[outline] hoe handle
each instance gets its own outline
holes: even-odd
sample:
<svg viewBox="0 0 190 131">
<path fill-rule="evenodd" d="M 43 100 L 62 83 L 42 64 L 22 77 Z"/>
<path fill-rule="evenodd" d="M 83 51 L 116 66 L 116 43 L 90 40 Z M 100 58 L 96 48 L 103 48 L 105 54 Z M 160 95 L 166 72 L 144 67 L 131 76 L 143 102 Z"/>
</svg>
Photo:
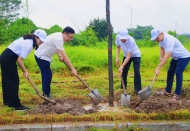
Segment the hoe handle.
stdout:
<svg viewBox="0 0 190 131">
<path fill-rule="evenodd" d="M 128 94 L 126 92 L 126 89 L 124 83 L 123 77 L 121 75 L 121 78 L 122 86 L 124 90 L 124 94 Z"/>
<path fill-rule="evenodd" d="M 52 101 L 45 97 L 41 95 L 39 90 L 38 89 L 32 81 L 28 75 L 28 78 L 26 79 L 28 79 L 30 83 L 33 87 L 35 90 L 37 95 L 43 99 L 49 102 L 54 103 L 56 102 Z"/>
<path fill-rule="evenodd" d="M 39 93 L 40 95 L 40 92 L 37 88 L 32 81 L 28 75 L 28 78 L 26 79 L 28 79 L 30 83 L 33 87 L 38 95 Z"/>
<path fill-rule="evenodd" d="M 126 94 L 126 89 L 124 83 L 124 81 L 122 75 L 121 76 L 121 80 L 122 86 L 124 90 L 124 93 L 126 96 L 127 92 Z M 119 70 L 120 64 L 120 63 L 117 65 L 117 66 Z"/>
<path fill-rule="evenodd" d="M 87 88 L 91 91 L 93 90 L 80 78 L 77 74 L 76 76 Z"/>
<path fill-rule="evenodd" d="M 151 86 L 151 89 L 153 85 L 157 76 L 155 73 Z"/>
</svg>

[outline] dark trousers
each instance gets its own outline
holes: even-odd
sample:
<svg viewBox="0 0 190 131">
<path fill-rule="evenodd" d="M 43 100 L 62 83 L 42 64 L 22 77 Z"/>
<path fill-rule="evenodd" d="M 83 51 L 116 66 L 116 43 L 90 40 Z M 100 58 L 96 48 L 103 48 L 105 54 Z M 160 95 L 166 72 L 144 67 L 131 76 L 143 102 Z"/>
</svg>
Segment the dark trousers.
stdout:
<svg viewBox="0 0 190 131">
<path fill-rule="evenodd" d="M 41 72 L 42 82 L 42 89 L 44 94 L 48 97 L 50 96 L 50 92 L 51 88 L 50 87 L 52 79 L 52 72 L 50 68 L 50 62 L 45 60 L 43 60 L 35 56 L 35 59 L 39 67 Z"/>
<path fill-rule="evenodd" d="M 190 60 L 190 56 L 189 58 L 181 58 L 177 60 L 172 59 L 170 63 L 170 65 L 169 69 L 167 73 L 167 82 L 166 91 L 170 93 L 171 93 L 172 88 L 173 84 L 174 76 L 176 73 L 176 87 L 175 94 L 179 95 L 181 94 L 182 86 L 183 77 L 183 73 L 186 67 Z"/>
<path fill-rule="evenodd" d="M 3 100 L 4 105 L 6 105 L 10 107 L 16 107 L 21 106 L 20 101 L 18 94 L 19 88 L 19 78 L 17 68 L 17 62 L 18 56 L 13 52 L 9 49 L 8 48 L 4 50 L 1 55 L 1 70 L 2 82 Z"/>
<path fill-rule="evenodd" d="M 133 62 L 134 76 L 134 89 L 136 93 L 141 90 L 142 86 L 141 88 L 141 83 L 140 68 L 140 64 L 141 58 L 139 57 L 132 57 L 134 58 L 130 58 L 130 59 L 126 65 L 125 66 L 123 70 L 122 76 L 124 83 L 125 87 L 127 87 L 127 78 L 129 67 L 130 69 L 131 62 Z M 123 59 L 123 63 L 124 61 L 126 57 L 124 57 Z M 122 88 L 122 85 L 121 86 Z"/>
</svg>

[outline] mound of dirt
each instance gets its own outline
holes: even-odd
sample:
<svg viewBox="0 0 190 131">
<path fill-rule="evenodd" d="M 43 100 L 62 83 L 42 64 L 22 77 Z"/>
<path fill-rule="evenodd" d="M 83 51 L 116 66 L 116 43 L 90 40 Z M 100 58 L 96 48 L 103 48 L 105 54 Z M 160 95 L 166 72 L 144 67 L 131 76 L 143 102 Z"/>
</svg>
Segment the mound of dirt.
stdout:
<svg viewBox="0 0 190 131">
<path fill-rule="evenodd" d="M 134 95 L 131 96 L 130 104 L 127 106 L 138 113 L 158 113 L 163 112 L 161 113 L 166 113 L 170 111 L 174 111 L 182 109 L 190 109 L 190 105 L 189 94 L 186 94 L 190 92 L 189 90 L 184 90 L 186 91 L 183 91 L 180 97 L 180 100 L 176 101 L 174 101 L 172 100 L 172 96 L 170 97 L 163 95 L 159 95 L 155 93 L 154 93 L 142 102 L 139 97 L 140 96 Z M 68 113 L 72 115 L 78 115 L 89 114 L 101 111 L 99 110 L 105 107 L 100 105 L 103 103 L 96 107 L 92 106 L 92 108 L 87 109 L 83 108 L 82 101 L 80 100 L 74 99 L 76 100 L 66 100 L 62 99 L 58 98 L 60 99 L 54 99 L 56 102 L 56 104 L 51 103 L 49 102 L 45 102 L 41 104 L 39 104 L 37 108 L 32 109 L 27 112 L 30 114 L 59 114 Z"/>
<path fill-rule="evenodd" d="M 130 105 L 128 107 L 134 110 L 138 113 L 158 113 L 163 112 L 161 113 L 166 113 L 170 111 L 174 111 L 182 109 L 190 109 L 190 101 L 183 97 L 180 100 L 176 101 L 172 100 L 172 96 L 170 97 L 162 95 L 152 94 L 154 95 L 152 95 L 143 101 L 140 100 L 137 96 L 133 97 L 132 97 Z"/>
<path fill-rule="evenodd" d="M 78 100 L 66 100 L 62 99 L 58 98 L 60 99 L 53 99 L 57 102 L 55 104 L 53 103 L 44 101 L 41 105 L 40 103 L 37 108 L 32 109 L 27 112 L 30 114 L 59 114 L 68 113 L 72 115 L 80 115 L 87 114 L 95 112 L 95 111 L 90 110 L 89 112 L 89 110 L 85 110 L 82 106 L 81 102 Z"/>
</svg>

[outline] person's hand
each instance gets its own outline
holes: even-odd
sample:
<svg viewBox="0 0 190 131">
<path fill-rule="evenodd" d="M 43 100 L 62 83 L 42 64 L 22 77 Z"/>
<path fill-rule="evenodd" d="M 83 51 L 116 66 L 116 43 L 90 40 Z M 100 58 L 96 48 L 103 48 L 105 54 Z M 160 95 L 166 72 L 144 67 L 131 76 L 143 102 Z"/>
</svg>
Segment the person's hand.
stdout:
<svg viewBox="0 0 190 131">
<path fill-rule="evenodd" d="M 119 59 L 116 58 L 115 62 L 116 62 L 117 67 L 121 66 L 120 65 L 120 63 Z"/>
<path fill-rule="evenodd" d="M 27 78 L 28 78 L 29 74 L 26 70 L 25 72 L 23 72 L 24 77 Z"/>
<path fill-rule="evenodd" d="M 64 62 L 64 60 L 62 56 L 59 56 L 59 60 L 60 62 Z"/>
<path fill-rule="evenodd" d="M 73 69 L 72 71 L 72 75 L 76 76 L 77 74 L 78 76 L 76 69 Z"/>
<path fill-rule="evenodd" d="M 155 74 L 158 76 L 160 72 L 160 68 L 158 66 L 155 70 Z"/>
<path fill-rule="evenodd" d="M 123 66 L 120 66 L 118 70 L 118 71 L 120 74 L 121 76 L 123 72 Z"/>
</svg>

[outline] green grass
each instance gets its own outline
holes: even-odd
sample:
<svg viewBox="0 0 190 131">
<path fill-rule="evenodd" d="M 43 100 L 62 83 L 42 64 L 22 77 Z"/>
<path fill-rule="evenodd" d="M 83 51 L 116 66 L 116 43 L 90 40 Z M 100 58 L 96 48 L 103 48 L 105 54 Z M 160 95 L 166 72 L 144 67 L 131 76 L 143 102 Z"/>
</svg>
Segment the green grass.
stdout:
<svg viewBox="0 0 190 131">
<path fill-rule="evenodd" d="M 3 106 L 3 102 L 0 98 L 0 124 L 24 123 L 47 122 L 79 121 L 113 121 L 117 122 L 119 121 L 123 122 L 132 121 L 141 121 L 164 120 L 190 120 L 190 112 L 185 110 L 185 111 L 172 112 L 167 114 L 149 114 L 149 115 L 141 113 L 139 114 L 134 112 L 130 110 L 125 112 L 121 112 L 109 113 L 110 112 L 89 114 L 81 116 L 72 116 L 67 114 L 55 115 L 32 115 L 30 116 L 23 113 L 19 113 L 14 111 L 10 108 Z M 93 88 L 97 88 L 100 93 L 104 98 L 108 99 L 109 92 L 108 91 L 109 87 L 108 72 L 107 64 L 108 66 L 108 52 L 107 48 L 101 48 L 91 47 L 89 48 L 80 46 L 78 47 L 65 46 L 65 49 L 71 61 L 78 71 L 82 79 L 86 79 L 87 84 Z M 87 89 L 85 89 L 80 81 L 77 81 L 77 78 L 70 75 L 71 72 L 69 70 L 63 63 L 59 62 L 58 57 L 55 55 L 51 64 L 51 67 L 53 71 L 53 76 L 51 88 L 52 98 L 61 97 L 66 99 L 77 98 L 81 99 L 85 103 L 89 103 L 89 99 L 87 96 L 89 92 Z M 141 67 L 142 87 L 145 87 L 151 84 L 151 82 L 154 76 L 154 71 L 159 62 L 159 47 L 157 46 L 155 47 L 144 47 L 140 48 L 142 55 Z M 30 107 L 34 107 L 38 104 L 43 101 L 36 94 L 34 90 L 28 81 L 23 76 L 23 74 L 19 68 L 20 84 L 20 88 L 19 92 L 21 103 L 25 105 Z M 30 74 L 31 78 L 41 92 L 41 78 L 40 74 L 39 69 L 35 61 L 33 52 L 25 59 L 25 64 Z M 123 92 L 120 88 L 120 79 L 119 74 L 115 65 L 115 46 L 113 46 L 113 67 L 114 83 L 113 83 L 115 99 L 120 96 L 119 95 L 122 91 Z M 167 71 L 169 64 L 169 60 L 157 78 L 155 82 L 153 90 L 156 89 L 165 87 L 165 83 Z M 133 71 L 132 66 L 129 71 L 128 84 L 128 92 L 133 94 Z M 186 80 L 189 80 L 189 70 L 190 66 L 188 66 L 184 73 L 184 78 L 183 87 L 189 87 L 190 83 Z M 0 53 L 7 47 L 4 45 L 0 45 Z M 0 97 L 2 98 L 2 90 L 0 87 Z M 122 53 L 120 57 L 122 60 Z M 71 82 L 76 81 L 78 82 Z M 1 78 L 0 81 L 1 84 Z"/>
</svg>

